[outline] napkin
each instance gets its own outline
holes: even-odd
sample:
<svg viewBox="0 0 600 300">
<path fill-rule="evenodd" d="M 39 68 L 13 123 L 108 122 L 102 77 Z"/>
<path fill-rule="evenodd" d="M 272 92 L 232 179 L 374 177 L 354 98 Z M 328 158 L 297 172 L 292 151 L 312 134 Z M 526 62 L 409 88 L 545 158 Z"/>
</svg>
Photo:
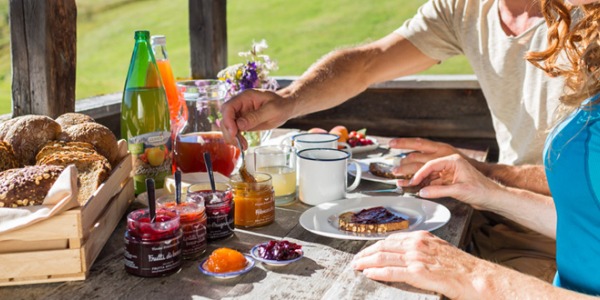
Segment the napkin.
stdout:
<svg viewBox="0 0 600 300">
<path fill-rule="evenodd" d="M 77 170 L 73 164 L 64 169 L 50 189 L 44 200 L 42 205 L 13 208 L 0 208 L 0 233 L 6 232 L 26 227 L 49 218 L 62 212 L 79 206 L 77 199 L 78 192 L 77 177 Z"/>
</svg>

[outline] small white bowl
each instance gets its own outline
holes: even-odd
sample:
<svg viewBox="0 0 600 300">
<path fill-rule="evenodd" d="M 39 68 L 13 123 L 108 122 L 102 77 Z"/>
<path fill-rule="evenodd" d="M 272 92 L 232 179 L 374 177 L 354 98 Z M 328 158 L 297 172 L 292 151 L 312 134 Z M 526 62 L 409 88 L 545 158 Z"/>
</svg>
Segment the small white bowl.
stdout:
<svg viewBox="0 0 600 300">
<path fill-rule="evenodd" d="M 303 258 L 304 254 L 304 250 L 300 249 L 301 252 L 299 257 L 289 260 L 271 260 L 265 259 L 260 257 L 258 251 L 258 247 L 262 245 L 269 243 L 267 242 L 259 244 L 258 244 L 253 247 L 250 252 L 250 253 L 254 259 L 268 265 L 275 266 L 284 266 L 297 261 Z"/>
<path fill-rule="evenodd" d="M 226 279 L 233 278 L 239 276 L 248 272 L 254 267 L 255 263 L 254 259 L 248 255 L 244 254 L 245 257 L 247 262 L 245 268 L 241 270 L 233 272 L 219 273 L 209 272 L 211 271 L 206 270 L 205 265 L 208 259 L 208 258 L 204 260 L 200 263 L 198 267 L 200 271 L 206 275 L 221 279 Z"/>
</svg>

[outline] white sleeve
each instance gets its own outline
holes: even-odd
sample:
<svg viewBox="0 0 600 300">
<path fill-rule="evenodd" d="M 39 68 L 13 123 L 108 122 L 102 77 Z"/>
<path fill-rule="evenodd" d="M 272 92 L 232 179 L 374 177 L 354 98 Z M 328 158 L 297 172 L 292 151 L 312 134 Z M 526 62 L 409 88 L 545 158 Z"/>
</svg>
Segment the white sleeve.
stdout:
<svg viewBox="0 0 600 300">
<path fill-rule="evenodd" d="M 461 0 L 431 0 L 420 7 L 416 15 L 412 18 L 408 20 L 398 29 L 394 31 L 407 39 L 426 55 L 434 59 L 442 61 L 453 56 L 463 54 L 461 44 L 460 27 L 462 26 L 463 14 L 465 10 L 465 3 Z M 476 11 L 471 13 L 477 13 Z"/>
</svg>

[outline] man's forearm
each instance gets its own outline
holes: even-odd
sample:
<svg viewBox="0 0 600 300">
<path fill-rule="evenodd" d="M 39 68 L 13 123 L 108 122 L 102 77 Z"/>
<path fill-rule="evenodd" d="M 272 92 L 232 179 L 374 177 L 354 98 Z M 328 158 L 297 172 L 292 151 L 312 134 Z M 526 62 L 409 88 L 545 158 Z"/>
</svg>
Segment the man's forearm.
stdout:
<svg viewBox="0 0 600 300">
<path fill-rule="evenodd" d="M 294 101 L 292 117 L 295 117 L 330 108 L 340 104 L 363 91 L 372 84 L 415 73 L 426 69 L 437 63 L 437 61 L 425 55 L 409 41 L 395 32 L 385 37 L 372 43 L 353 48 L 334 51 L 324 57 L 312 66 L 297 80 L 288 87 L 281 90 L 277 93 L 287 99 Z"/>
<path fill-rule="evenodd" d="M 550 192 L 543 165 L 526 165 L 514 166 L 499 164 L 493 164 L 481 162 L 472 162 L 475 167 L 486 176 L 495 180 L 506 186 L 528 190 L 537 193 L 545 195 L 550 195 Z"/>
<path fill-rule="evenodd" d="M 300 78 L 287 87 L 278 92 L 281 96 L 297 103 L 299 105 L 294 105 L 293 117 L 296 117 L 323 110 L 336 106 L 365 90 L 371 83 L 363 78 L 361 73 L 364 73 L 364 61 L 366 54 L 356 49 L 348 49 L 335 51 L 327 55 L 308 69 Z"/>
</svg>

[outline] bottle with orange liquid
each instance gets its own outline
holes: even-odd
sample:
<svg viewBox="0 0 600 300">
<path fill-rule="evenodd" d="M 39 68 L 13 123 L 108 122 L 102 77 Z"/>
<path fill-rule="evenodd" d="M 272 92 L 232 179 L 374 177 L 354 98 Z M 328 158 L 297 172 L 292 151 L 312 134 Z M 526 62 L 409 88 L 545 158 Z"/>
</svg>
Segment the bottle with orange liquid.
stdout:
<svg viewBox="0 0 600 300">
<path fill-rule="evenodd" d="M 186 106 L 182 102 L 179 97 L 171 65 L 168 56 L 166 46 L 166 37 L 163 35 L 153 35 L 151 39 L 152 48 L 165 90 L 169 106 L 169 111 L 172 136 L 174 140 L 175 135 L 187 118 L 188 111 Z"/>
</svg>

